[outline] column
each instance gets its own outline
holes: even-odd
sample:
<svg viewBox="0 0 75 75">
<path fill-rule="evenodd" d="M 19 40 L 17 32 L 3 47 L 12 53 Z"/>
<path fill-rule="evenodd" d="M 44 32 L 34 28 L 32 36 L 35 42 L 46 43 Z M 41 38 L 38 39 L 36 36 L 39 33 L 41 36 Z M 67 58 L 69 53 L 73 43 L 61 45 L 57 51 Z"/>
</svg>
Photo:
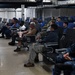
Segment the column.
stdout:
<svg viewBox="0 0 75 75">
<path fill-rule="evenodd" d="M 15 18 L 16 16 L 16 7 L 15 9 Z"/>
<path fill-rule="evenodd" d="M 44 9 L 42 9 L 42 18 L 44 21 L 45 16 Z"/>
<path fill-rule="evenodd" d="M 22 8 L 21 14 L 23 22 L 24 20 L 24 11 L 25 5 L 21 5 L 21 10 Z"/>
</svg>

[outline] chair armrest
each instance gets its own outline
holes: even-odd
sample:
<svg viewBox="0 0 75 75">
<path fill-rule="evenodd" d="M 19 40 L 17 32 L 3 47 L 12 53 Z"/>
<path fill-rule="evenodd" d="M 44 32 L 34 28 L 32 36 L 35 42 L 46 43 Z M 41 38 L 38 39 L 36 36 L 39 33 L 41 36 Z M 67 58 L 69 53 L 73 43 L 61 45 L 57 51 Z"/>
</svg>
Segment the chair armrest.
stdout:
<svg viewBox="0 0 75 75">
<path fill-rule="evenodd" d="M 17 30 L 19 28 L 11 28 L 11 30 Z"/>
<path fill-rule="evenodd" d="M 55 52 L 58 53 L 65 53 L 67 49 L 68 48 L 62 48 L 60 49 L 55 49 Z"/>
<path fill-rule="evenodd" d="M 26 35 L 26 37 L 35 37 L 37 35 Z"/>
<path fill-rule="evenodd" d="M 35 40 L 35 36 L 37 35 L 29 35 L 25 36 L 27 37 L 27 42 L 30 43 L 37 41 Z"/>
<path fill-rule="evenodd" d="M 49 43 L 44 43 L 44 46 L 48 48 L 48 47 L 57 46 L 58 46 L 58 42 L 47 42 Z"/>
<path fill-rule="evenodd" d="M 40 31 L 46 31 L 48 29 L 43 29 Z"/>
</svg>

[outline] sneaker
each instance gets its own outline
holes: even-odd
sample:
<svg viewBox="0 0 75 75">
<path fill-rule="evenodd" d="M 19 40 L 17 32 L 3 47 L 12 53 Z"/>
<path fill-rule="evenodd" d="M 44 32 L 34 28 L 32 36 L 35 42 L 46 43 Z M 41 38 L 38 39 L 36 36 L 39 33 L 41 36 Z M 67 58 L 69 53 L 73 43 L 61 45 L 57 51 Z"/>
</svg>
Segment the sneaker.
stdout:
<svg viewBox="0 0 75 75">
<path fill-rule="evenodd" d="M 25 66 L 23 67 L 32 67 L 36 66 L 32 63 L 28 63 L 23 65 Z"/>
<path fill-rule="evenodd" d="M 4 36 L 1 36 L 0 38 L 4 38 Z"/>
<path fill-rule="evenodd" d="M 18 48 L 13 51 L 15 52 L 20 52 L 21 50 L 22 49 Z"/>
<path fill-rule="evenodd" d="M 7 43 L 12 46 L 15 46 L 15 43 L 11 42 Z"/>
</svg>

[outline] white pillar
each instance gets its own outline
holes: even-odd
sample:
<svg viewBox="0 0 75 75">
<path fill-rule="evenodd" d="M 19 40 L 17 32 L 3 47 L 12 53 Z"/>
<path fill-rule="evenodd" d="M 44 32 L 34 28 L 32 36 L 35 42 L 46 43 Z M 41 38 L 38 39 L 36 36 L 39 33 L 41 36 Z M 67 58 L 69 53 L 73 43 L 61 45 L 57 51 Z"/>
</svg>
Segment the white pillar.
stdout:
<svg viewBox="0 0 75 75">
<path fill-rule="evenodd" d="M 44 21 L 45 16 L 44 9 L 42 9 L 42 18 Z"/>
<path fill-rule="evenodd" d="M 56 5 L 58 5 L 58 0 L 50 0 Z"/>
<path fill-rule="evenodd" d="M 21 5 L 22 12 L 21 10 L 22 19 L 24 22 L 24 11 L 25 5 Z"/>
<path fill-rule="evenodd" d="M 5 18 L 8 18 L 8 14 L 7 16 L 8 12 L 6 10 L 5 13 Z"/>
<path fill-rule="evenodd" d="M 16 7 L 15 9 L 15 18 L 16 16 Z"/>
</svg>

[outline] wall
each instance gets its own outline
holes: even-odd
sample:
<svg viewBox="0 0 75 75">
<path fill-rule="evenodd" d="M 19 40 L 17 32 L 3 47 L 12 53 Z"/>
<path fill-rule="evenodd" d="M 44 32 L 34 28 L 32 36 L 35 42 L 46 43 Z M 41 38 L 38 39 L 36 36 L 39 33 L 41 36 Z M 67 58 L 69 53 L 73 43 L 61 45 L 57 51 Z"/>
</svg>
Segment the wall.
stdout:
<svg viewBox="0 0 75 75">
<path fill-rule="evenodd" d="M 24 16 L 32 18 L 35 17 L 35 8 L 30 8 L 26 9 L 26 15 Z"/>
<path fill-rule="evenodd" d="M 73 8 L 63 8 L 59 9 L 53 8 L 46 8 L 41 10 L 44 11 L 42 13 L 42 17 L 44 18 L 49 17 L 52 16 L 50 17 L 55 16 L 55 17 L 62 16 L 75 16 L 75 9 Z M 39 12 L 38 14 L 40 14 Z M 40 16 L 39 15 L 39 17 L 40 17 Z"/>
<path fill-rule="evenodd" d="M 52 16 L 58 17 L 59 16 L 75 16 L 75 9 L 73 8 L 63 8 L 59 9 L 51 8 L 41 9 L 43 10 L 41 14 L 41 11 L 40 9 L 36 10 L 34 9 L 36 8 L 29 8 L 25 9 L 25 10 L 24 14 L 25 20 L 27 16 L 28 17 L 32 18 L 38 16 L 36 17 L 41 17 L 42 14 L 42 17 L 44 18 Z M 0 17 L 4 18 L 13 19 L 11 18 L 15 17 L 15 10 L 13 9 L 0 9 Z M 19 18 L 21 18 L 21 9 L 17 9 L 16 11 L 17 11 L 16 13 L 16 17 Z"/>
<path fill-rule="evenodd" d="M 0 17 L 2 18 L 13 19 L 11 18 L 15 17 L 15 9 L 0 9 Z M 35 17 L 35 9 L 33 8 L 25 8 L 24 12 L 24 16 L 26 20 L 26 17 L 30 17 L 31 18 Z M 16 9 L 16 18 L 21 18 L 21 8 L 17 8 L 19 9 Z"/>
</svg>

